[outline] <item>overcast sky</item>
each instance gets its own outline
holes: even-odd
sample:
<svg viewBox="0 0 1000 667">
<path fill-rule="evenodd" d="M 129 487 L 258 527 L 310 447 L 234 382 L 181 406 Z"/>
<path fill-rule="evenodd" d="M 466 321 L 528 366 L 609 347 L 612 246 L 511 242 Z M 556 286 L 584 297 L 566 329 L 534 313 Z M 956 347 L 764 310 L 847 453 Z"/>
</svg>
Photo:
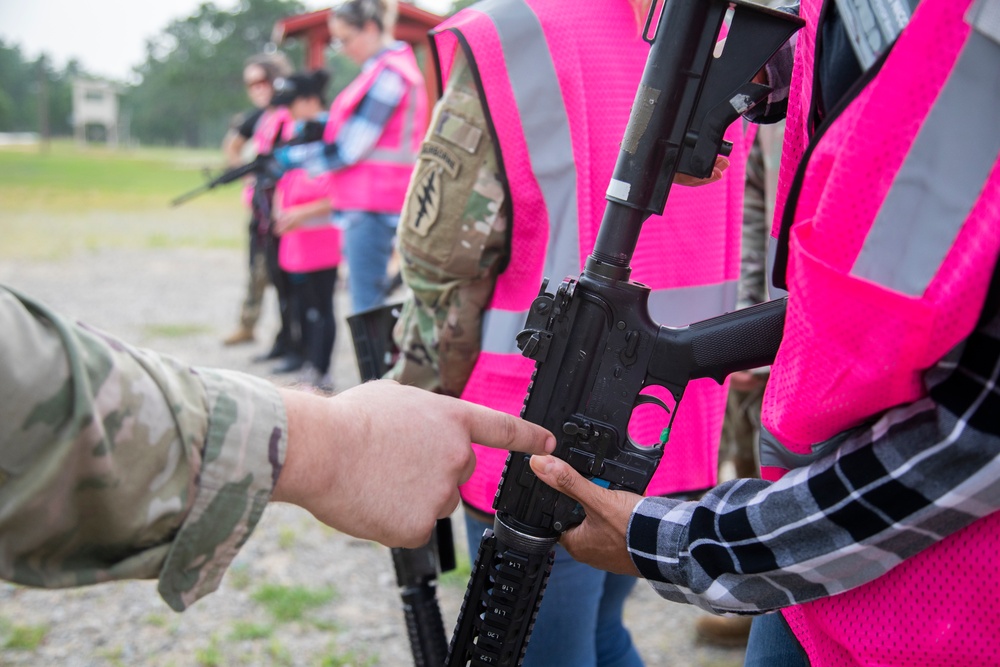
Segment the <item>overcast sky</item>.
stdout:
<svg viewBox="0 0 1000 667">
<path fill-rule="evenodd" d="M 152 2 L 138 0 L 0 0 L 0 36 L 7 45 L 17 44 L 30 60 L 45 52 L 53 59 L 56 67 L 61 68 L 72 58 L 78 59 L 87 72 L 125 82 L 133 67 L 144 61 L 146 40 L 158 34 L 173 20 L 191 16 L 204 0 L 156 0 Z M 422 0 L 416 4 L 433 11 L 443 12 L 451 4 L 450 0 Z M 332 0 L 301 0 L 308 9 L 318 9 L 330 6 Z M 236 5 L 234 1 L 218 0 L 214 3 L 225 10 Z"/>
</svg>

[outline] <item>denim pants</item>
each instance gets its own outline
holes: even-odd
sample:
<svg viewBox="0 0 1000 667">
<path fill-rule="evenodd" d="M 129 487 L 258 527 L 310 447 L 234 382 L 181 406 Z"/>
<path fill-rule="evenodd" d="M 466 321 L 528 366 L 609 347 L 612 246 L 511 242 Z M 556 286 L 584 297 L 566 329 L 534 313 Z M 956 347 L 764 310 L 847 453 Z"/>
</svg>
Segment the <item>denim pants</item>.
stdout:
<svg viewBox="0 0 1000 667">
<path fill-rule="evenodd" d="M 803 650 L 779 612 L 756 616 L 753 620 L 743 667 L 808 667 L 808 662 Z"/>
<path fill-rule="evenodd" d="M 334 216 L 334 223 L 343 230 L 342 240 L 349 273 L 348 281 L 353 313 L 364 311 L 384 304 L 389 284 L 387 267 L 392 251 L 399 215 L 359 211 L 339 211 Z"/>
<path fill-rule="evenodd" d="M 622 620 L 623 607 L 627 598 L 637 581 L 634 577 L 607 573 L 576 562 L 561 546 L 557 546 L 554 564 L 527 649 L 523 667 L 642 667 L 643 663 Z M 475 559 L 484 530 L 493 526 L 473 518 L 466 513 L 467 540 L 471 559 Z"/>
</svg>

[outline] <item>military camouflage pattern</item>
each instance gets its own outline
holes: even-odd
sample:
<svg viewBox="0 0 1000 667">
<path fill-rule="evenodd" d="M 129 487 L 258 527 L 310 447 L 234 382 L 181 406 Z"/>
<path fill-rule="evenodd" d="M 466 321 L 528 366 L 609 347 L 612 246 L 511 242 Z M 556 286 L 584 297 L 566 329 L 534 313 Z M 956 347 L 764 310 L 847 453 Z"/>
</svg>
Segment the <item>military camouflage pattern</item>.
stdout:
<svg viewBox="0 0 1000 667">
<path fill-rule="evenodd" d="M 480 352 L 482 312 L 490 302 L 500 268 L 507 255 L 507 221 L 506 196 L 493 143 L 471 69 L 459 51 L 444 95 L 436 106 L 410 186 L 398 229 L 403 278 L 412 292 L 405 304 L 393 335 L 402 352 L 396 366 L 385 375 L 400 382 L 451 395 L 460 396 Z"/>
<path fill-rule="evenodd" d="M 47 587 L 68 587 L 129 578 L 159 578 L 159 593 L 178 612 L 217 587 L 224 571 L 258 522 L 284 461 L 287 426 L 282 400 L 274 387 L 262 380 L 234 372 L 189 368 L 170 358 L 129 346 L 86 326 L 68 322 L 39 303 L 0 286 L 0 496 L 0 576 L 20 584 Z"/>
</svg>

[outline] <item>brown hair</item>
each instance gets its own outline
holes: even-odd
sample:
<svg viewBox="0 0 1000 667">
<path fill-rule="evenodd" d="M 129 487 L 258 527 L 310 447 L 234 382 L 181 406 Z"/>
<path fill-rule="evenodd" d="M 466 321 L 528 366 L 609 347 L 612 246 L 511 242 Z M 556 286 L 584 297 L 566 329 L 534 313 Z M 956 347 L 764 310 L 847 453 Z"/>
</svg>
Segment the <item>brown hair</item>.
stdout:
<svg viewBox="0 0 1000 667">
<path fill-rule="evenodd" d="M 252 56 L 245 61 L 244 69 L 251 66 L 259 67 L 264 70 L 267 80 L 272 84 L 278 77 L 285 77 L 291 74 L 294 70 L 293 66 L 285 54 L 276 51 L 269 53 L 262 53 Z"/>
<path fill-rule="evenodd" d="M 374 22 L 380 32 L 384 33 L 392 30 L 396 22 L 398 7 L 396 0 L 349 0 L 332 9 L 332 16 L 356 28 L 361 29 L 370 21 Z"/>
</svg>

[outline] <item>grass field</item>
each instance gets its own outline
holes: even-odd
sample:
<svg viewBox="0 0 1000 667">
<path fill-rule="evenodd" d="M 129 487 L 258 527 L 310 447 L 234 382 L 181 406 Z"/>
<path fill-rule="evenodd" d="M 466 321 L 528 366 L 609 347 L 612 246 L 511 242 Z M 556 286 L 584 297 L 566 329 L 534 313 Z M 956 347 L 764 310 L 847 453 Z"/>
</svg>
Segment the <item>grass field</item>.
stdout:
<svg viewBox="0 0 1000 667">
<path fill-rule="evenodd" d="M 239 247 L 243 244 L 246 213 L 240 201 L 241 186 L 236 183 L 216 189 L 175 209 L 168 204 L 175 197 L 200 185 L 205 179 L 204 168 L 211 168 L 217 174 L 221 159 L 219 151 L 172 149 L 110 149 L 92 146 L 79 147 L 69 141 L 52 142 L 46 151 L 37 146 L 0 147 L 0 258 L 57 259 L 71 253 L 106 247 L 156 248 L 189 245 L 200 247 Z"/>
</svg>

